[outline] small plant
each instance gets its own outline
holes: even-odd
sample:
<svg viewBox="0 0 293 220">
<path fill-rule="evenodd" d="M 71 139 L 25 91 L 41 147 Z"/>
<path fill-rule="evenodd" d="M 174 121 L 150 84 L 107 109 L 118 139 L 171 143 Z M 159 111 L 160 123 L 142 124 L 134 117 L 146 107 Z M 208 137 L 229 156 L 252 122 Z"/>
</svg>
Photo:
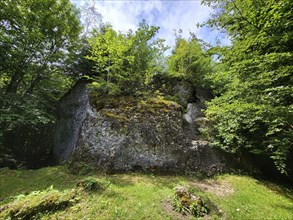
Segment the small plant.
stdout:
<svg viewBox="0 0 293 220">
<path fill-rule="evenodd" d="M 78 187 L 82 187 L 84 190 L 89 191 L 96 191 L 100 189 L 104 189 L 108 187 L 110 183 L 106 181 L 98 181 L 96 178 L 92 177 L 87 177 L 87 178 L 78 182 L 77 185 Z"/>
<path fill-rule="evenodd" d="M 201 217 L 208 213 L 208 209 L 205 204 L 201 197 L 200 197 L 196 195 L 186 188 L 181 186 L 175 188 L 175 194 L 173 198 L 173 207 L 175 211 L 185 214 L 185 215 L 189 213 L 190 214 L 196 217 Z"/>
</svg>

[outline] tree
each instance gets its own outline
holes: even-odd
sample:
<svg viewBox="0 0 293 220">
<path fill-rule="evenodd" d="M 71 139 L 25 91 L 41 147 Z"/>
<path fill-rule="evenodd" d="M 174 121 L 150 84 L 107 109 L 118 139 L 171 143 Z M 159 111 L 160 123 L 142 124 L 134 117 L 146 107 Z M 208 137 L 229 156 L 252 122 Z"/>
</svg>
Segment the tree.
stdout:
<svg viewBox="0 0 293 220">
<path fill-rule="evenodd" d="M 136 86 L 138 90 L 145 90 L 147 85 L 151 80 L 152 76 L 157 72 L 163 70 L 162 63 L 161 63 L 164 51 L 168 48 L 164 46 L 164 40 L 160 39 L 154 39 L 155 35 L 159 32 L 159 27 L 155 26 L 149 26 L 144 19 L 142 21 L 132 37 L 132 45 L 131 52 L 134 56 L 134 60 L 132 72 L 132 75 L 134 78 L 133 82 L 136 82 Z"/>
<path fill-rule="evenodd" d="M 171 55 L 168 59 L 167 64 L 168 62 L 169 74 L 172 75 L 184 78 L 192 83 L 194 86 L 201 87 L 207 86 L 204 79 L 206 74 L 210 71 L 211 67 L 211 60 L 209 55 L 204 52 L 200 44 L 197 39 L 193 38 L 186 40 L 179 36 L 176 40 L 175 47 Z"/>
<path fill-rule="evenodd" d="M 207 117 L 213 122 L 209 135 L 213 144 L 233 153 L 246 151 L 266 155 L 272 159 L 280 172 L 287 173 L 286 161 L 291 150 L 292 153 L 293 134 L 292 130 L 293 118 L 293 98 L 292 77 L 293 67 L 292 40 L 293 34 L 292 21 L 292 1 L 286 0 L 270 1 L 230 0 L 232 1 L 220 0 L 216 1 L 203 1 L 214 8 L 216 13 L 205 24 L 225 31 L 230 37 L 233 45 L 221 51 L 222 55 L 218 67 L 208 78 L 214 85 L 215 93 L 219 95 L 208 104 Z"/>
<path fill-rule="evenodd" d="M 70 83 L 70 79 L 64 74 L 65 67 L 64 63 L 68 63 L 69 54 L 76 50 L 76 43 L 79 37 L 80 27 L 78 17 L 78 12 L 71 4 L 68 0 L 5 0 L 0 2 L 0 57 L 1 61 L 0 66 L 0 111 L 1 133 L 5 130 L 12 129 L 16 126 L 27 124 L 34 125 L 39 123 L 44 124 L 54 121 L 53 111 L 53 107 L 57 100 L 64 92 Z"/>
<path fill-rule="evenodd" d="M 165 48 L 163 46 L 162 40 L 158 39 L 154 41 L 151 41 L 157 32 L 158 31 L 158 27 L 149 26 L 143 21 L 135 33 L 131 29 L 127 34 L 118 33 L 109 25 L 101 28 L 101 31 L 95 33 L 89 41 L 91 52 L 87 57 L 87 58 L 95 63 L 95 76 L 90 76 L 94 80 L 93 85 L 101 95 L 136 95 L 147 90 L 146 88 L 153 74 L 155 74 L 157 61 L 161 56 Z"/>
<path fill-rule="evenodd" d="M 91 47 L 91 54 L 86 57 L 90 60 L 94 61 L 96 75 L 92 78 L 94 79 L 93 85 L 98 91 L 102 95 L 107 94 L 112 95 L 121 93 L 123 89 L 123 85 L 125 84 L 129 77 L 130 68 L 129 67 L 133 61 L 133 57 L 130 53 L 130 47 L 132 43 L 124 34 L 118 33 L 109 25 L 102 28 L 100 32 L 96 32 L 90 40 L 89 42 Z"/>
</svg>

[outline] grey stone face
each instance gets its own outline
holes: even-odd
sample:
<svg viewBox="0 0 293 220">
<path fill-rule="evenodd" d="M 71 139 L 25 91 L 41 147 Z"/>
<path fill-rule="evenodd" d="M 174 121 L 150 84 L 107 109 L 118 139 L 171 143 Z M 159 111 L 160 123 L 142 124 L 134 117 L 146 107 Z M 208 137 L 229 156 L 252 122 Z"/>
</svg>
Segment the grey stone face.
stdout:
<svg viewBox="0 0 293 220">
<path fill-rule="evenodd" d="M 86 87 L 86 83 L 80 80 L 59 102 L 58 114 L 58 118 L 54 137 L 53 146 L 53 152 L 54 160 L 59 163 L 63 161 L 68 160 L 73 151 L 74 151 L 79 138 L 80 131 L 82 127 L 84 121 L 87 116 L 87 110 L 89 107 L 89 102 L 88 91 Z"/>
<path fill-rule="evenodd" d="M 118 107 L 114 108 L 104 108 L 98 111 L 89 105 L 89 101 L 76 99 L 75 104 L 76 108 L 70 108 L 79 113 L 78 117 L 72 112 L 72 116 L 66 115 L 71 118 L 68 122 L 61 116 L 59 123 L 60 128 L 56 130 L 61 134 L 56 134 L 55 143 L 56 147 L 55 151 L 57 155 L 59 154 L 60 161 L 66 160 L 70 157 L 72 161 L 81 161 L 93 164 L 98 168 L 115 172 L 140 170 L 145 171 L 172 172 L 200 172 L 206 175 L 211 175 L 222 171 L 226 169 L 226 165 L 225 157 L 218 151 L 208 146 L 207 142 L 200 140 L 196 123 L 197 118 L 202 118 L 202 102 L 198 103 L 189 103 L 184 115 L 181 110 L 171 105 L 167 109 L 162 106 L 154 111 L 141 111 L 136 110 L 130 111 Z M 68 107 L 67 103 L 72 103 L 68 100 L 64 100 L 64 104 L 60 107 L 67 109 Z M 71 99 L 73 95 L 66 98 Z"/>
</svg>

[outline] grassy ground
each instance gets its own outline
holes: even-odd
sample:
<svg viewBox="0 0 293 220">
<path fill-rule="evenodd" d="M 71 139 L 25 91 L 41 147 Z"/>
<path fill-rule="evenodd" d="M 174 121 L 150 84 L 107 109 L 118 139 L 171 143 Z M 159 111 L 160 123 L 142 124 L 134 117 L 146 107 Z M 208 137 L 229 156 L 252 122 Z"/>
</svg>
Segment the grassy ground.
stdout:
<svg viewBox="0 0 293 220">
<path fill-rule="evenodd" d="M 88 192 L 84 191 L 80 192 L 67 204 L 61 207 L 60 204 L 66 198 L 72 198 L 72 189 L 75 189 L 78 182 L 86 178 L 87 176 L 72 175 L 63 167 L 51 167 L 32 171 L 26 170 L 16 170 L 0 169 L 0 219 L 5 219 L 8 211 L 14 207 L 22 209 L 30 204 L 32 206 L 35 204 L 42 205 L 45 200 L 52 203 L 58 201 L 59 208 L 52 211 L 46 210 L 41 206 L 40 212 L 33 216 L 37 219 L 131 219 L 135 220 L 142 219 L 196 219 L 190 216 L 183 216 L 172 210 L 171 199 L 174 194 L 174 187 L 181 185 L 190 187 L 205 199 L 210 201 L 209 205 L 212 206 L 214 211 L 203 219 L 293 219 L 293 190 L 270 183 L 258 181 L 252 178 L 246 176 L 228 175 L 224 175 L 208 179 L 200 180 L 192 177 L 176 176 L 161 176 L 135 173 L 110 175 L 100 174 L 92 174 L 91 176 L 104 184 L 105 188 L 92 192 Z M 28 193 L 42 189 L 43 191 L 31 194 Z M 45 190 L 53 185 L 54 190 L 50 189 L 46 191 Z"/>
</svg>

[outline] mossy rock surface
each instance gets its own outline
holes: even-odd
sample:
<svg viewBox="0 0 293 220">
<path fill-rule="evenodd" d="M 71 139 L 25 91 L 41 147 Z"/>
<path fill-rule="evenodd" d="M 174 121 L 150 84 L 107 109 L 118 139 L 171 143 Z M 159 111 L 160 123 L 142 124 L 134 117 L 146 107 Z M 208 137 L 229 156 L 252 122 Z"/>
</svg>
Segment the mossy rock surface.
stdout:
<svg viewBox="0 0 293 220">
<path fill-rule="evenodd" d="M 190 171 L 195 172 L 201 172 L 211 174 L 221 172 L 225 166 L 222 157 L 217 155 L 207 144 L 201 144 L 203 142 L 192 139 L 196 135 L 189 135 L 195 131 L 191 126 L 185 126 L 182 106 L 161 96 L 154 96 L 145 98 L 139 97 L 105 97 L 98 99 L 91 98 L 91 107 L 81 129 L 79 139 L 74 152 L 71 157 L 71 161 L 79 163 L 80 161 L 91 164 L 96 168 L 112 172 L 141 171 L 179 173 Z"/>
</svg>

